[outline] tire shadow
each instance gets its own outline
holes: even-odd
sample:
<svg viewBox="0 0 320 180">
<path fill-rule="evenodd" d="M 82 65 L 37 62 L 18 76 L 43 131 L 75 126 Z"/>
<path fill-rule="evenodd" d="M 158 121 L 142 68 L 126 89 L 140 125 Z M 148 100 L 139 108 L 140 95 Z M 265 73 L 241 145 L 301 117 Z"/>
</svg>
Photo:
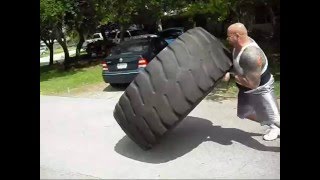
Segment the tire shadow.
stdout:
<svg viewBox="0 0 320 180">
<path fill-rule="evenodd" d="M 233 140 L 253 149 L 261 151 L 280 152 L 280 147 L 269 147 L 262 144 L 258 141 L 251 137 L 254 136 L 260 136 L 263 134 L 254 133 L 250 133 L 239 129 L 233 128 L 223 128 L 220 126 L 213 126 L 212 122 L 208 120 L 196 117 L 187 116 L 176 128 L 169 132 L 162 138 L 160 143 L 155 146 L 150 150 L 146 151 L 143 150 L 131 140 L 128 136 L 124 136 L 116 145 L 114 149 L 116 152 L 126 157 L 143 162 L 159 164 L 160 163 L 164 163 L 173 160 L 186 154 L 191 151 L 195 148 L 199 146 L 202 142 L 211 141 L 223 145 L 231 145 Z"/>
</svg>

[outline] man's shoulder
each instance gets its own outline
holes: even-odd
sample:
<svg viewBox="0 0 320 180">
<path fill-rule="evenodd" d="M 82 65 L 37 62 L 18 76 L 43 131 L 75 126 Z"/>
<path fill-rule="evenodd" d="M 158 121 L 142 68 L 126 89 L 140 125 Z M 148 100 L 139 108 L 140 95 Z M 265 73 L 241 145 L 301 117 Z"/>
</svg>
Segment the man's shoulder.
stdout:
<svg viewBox="0 0 320 180">
<path fill-rule="evenodd" d="M 254 58 L 258 57 L 262 55 L 262 51 L 259 47 L 255 46 L 249 46 L 246 48 L 245 49 L 241 55 L 241 59 L 243 58 L 247 59 L 247 58 L 251 59 L 249 58 Z"/>
<path fill-rule="evenodd" d="M 248 46 L 243 52 L 240 57 L 240 62 L 239 62 L 242 67 L 254 66 L 255 68 L 255 65 L 262 56 L 262 52 L 260 48 L 255 46 Z"/>
</svg>

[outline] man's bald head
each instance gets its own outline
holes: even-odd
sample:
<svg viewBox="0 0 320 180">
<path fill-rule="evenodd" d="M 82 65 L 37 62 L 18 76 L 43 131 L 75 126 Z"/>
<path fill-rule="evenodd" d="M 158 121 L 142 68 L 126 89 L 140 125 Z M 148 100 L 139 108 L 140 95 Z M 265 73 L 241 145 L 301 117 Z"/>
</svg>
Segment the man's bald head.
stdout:
<svg viewBox="0 0 320 180">
<path fill-rule="evenodd" d="M 245 28 L 244 24 L 240 23 L 235 23 L 231 25 L 228 27 L 228 32 L 233 33 L 238 33 L 240 35 L 248 35 L 248 33 L 246 27 Z"/>
<path fill-rule="evenodd" d="M 227 39 L 230 44 L 234 47 L 239 47 L 239 48 L 243 46 L 243 45 L 249 41 L 248 34 L 246 27 L 241 23 L 235 23 L 231 25 L 230 25 L 227 30 L 227 34 L 228 38 Z"/>
</svg>

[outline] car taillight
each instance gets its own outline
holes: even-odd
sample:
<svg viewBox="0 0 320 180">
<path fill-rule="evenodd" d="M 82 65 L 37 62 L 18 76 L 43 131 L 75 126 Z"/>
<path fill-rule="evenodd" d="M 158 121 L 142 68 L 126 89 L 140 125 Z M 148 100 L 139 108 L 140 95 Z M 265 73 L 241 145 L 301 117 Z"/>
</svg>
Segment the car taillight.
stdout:
<svg viewBox="0 0 320 180">
<path fill-rule="evenodd" d="M 140 58 L 138 64 L 138 68 L 146 67 L 148 63 L 146 59 L 142 58 Z"/>
<path fill-rule="evenodd" d="M 103 61 L 102 64 L 102 69 L 104 70 L 108 70 L 108 68 L 106 62 Z"/>
</svg>

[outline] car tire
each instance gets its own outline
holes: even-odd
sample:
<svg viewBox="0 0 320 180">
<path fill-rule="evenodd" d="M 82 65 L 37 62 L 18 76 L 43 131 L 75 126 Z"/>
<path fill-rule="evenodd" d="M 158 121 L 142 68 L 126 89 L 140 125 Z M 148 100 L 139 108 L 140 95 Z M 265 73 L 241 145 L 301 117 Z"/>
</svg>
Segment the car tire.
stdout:
<svg viewBox="0 0 320 180">
<path fill-rule="evenodd" d="M 127 88 L 116 105 L 113 114 L 115 119 L 127 136 L 143 149 L 146 150 L 152 148 L 154 145 L 159 143 L 162 136 L 182 121 L 214 88 L 216 84 L 232 66 L 232 62 L 230 59 L 230 53 L 219 40 L 202 28 L 196 27 L 186 32 L 180 36 L 172 43 L 162 50 L 148 65 L 145 69 L 140 72 Z"/>
</svg>

